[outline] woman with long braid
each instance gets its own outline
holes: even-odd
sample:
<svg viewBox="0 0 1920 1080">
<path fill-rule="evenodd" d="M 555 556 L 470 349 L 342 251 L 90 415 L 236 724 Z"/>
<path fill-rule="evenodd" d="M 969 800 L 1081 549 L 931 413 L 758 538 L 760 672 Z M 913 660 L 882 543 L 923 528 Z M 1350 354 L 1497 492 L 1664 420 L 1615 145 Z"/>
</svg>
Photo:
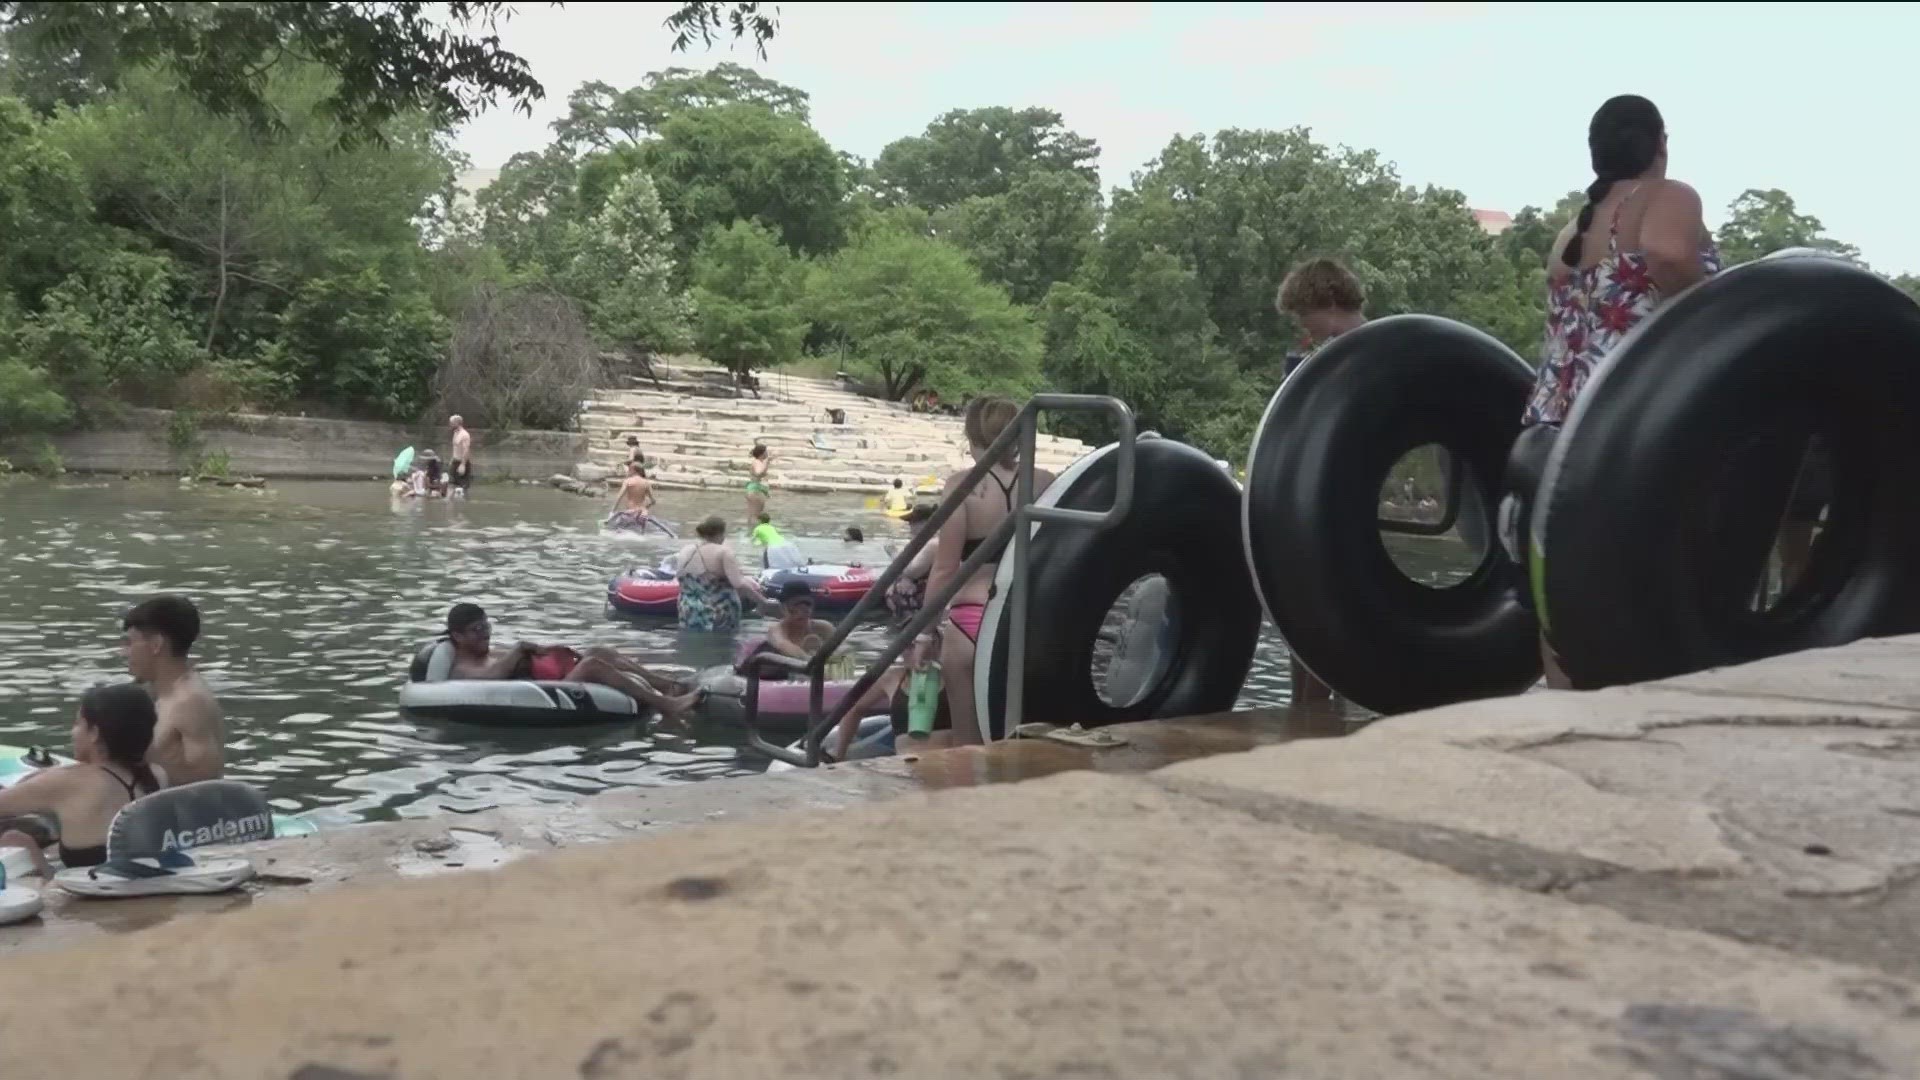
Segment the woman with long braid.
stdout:
<svg viewBox="0 0 1920 1080">
<path fill-rule="evenodd" d="M 1668 141 L 1662 117 L 1653 103 L 1634 94 L 1609 98 L 1591 118 L 1588 139 L 1594 176 L 1578 218 L 1561 231 L 1548 258 L 1548 295 L 1545 343 L 1536 383 L 1522 423 L 1561 425 L 1594 370 L 1628 333 L 1664 301 L 1721 269 L 1721 259 L 1703 219 L 1701 198 L 1688 184 L 1668 178 Z M 1544 638 L 1541 647 L 1550 686 L 1569 686 Z"/>
</svg>

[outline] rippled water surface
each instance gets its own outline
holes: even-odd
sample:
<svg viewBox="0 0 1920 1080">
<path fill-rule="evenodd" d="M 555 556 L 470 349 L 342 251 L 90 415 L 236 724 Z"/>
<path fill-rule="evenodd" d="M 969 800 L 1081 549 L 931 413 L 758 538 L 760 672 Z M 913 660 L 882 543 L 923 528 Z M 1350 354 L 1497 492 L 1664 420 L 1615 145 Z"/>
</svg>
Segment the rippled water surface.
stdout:
<svg viewBox="0 0 1920 1080">
<path fill-rule="evenodd" d="M 568 799 L 621 785 L 651 786 L 759 771 L 765 764 L 710 735 L 654 737 L 633 726 L 594 735 L 524 736 L 421 726 L 397 713 L 397 694 L 412 650 L 439 630 L 450 601 L 470 598 L 490 610 L 499 640 L 613 644 L 651 665 L 693 670 L 729 659 L 731 642 L 609 620 L 603 607 L 607 579 L 629 565 L 657 562 L 672 541 L 607 534 L 598 527 L 606 504 L 535 487 L 488 484 L 466 502 L 391 503 L 380 485 L 278 482 L 266 493 L 183 488 L 171 482 L 0 480 L 0 742 L 64 746 L 74 701 L 87 685 L 125 676 L 117 647 L 120 615 L 129 604 L 154 591 L 185 592 L 201 606 L 206 629 L 195 653 L 228 712 L 230 773 L 265 787 L 282 810 L 309 810 L 323 824 Z M 849 497 L 782 496 L 772 508 L 783 529 L 817 560 L 884 563 L 883 541 L 904 542 L 905 530 Z M 1241 699 L 1243 705 L 1282 703 L 1289 689 L 1284 646 L 1268 631 Z M 663 517 L 683 523 L 717 511 L 737 519 L 742 509 L 734 494 L 669 492 L 663 495 Z M 853 557 L 838 536 L 851 523 L 867 531 L 867 545 Z M 882 643 L 878 625 L 854 635 L 855 651 L 872 652 Z M 1443 567 L 1447 553 L 1436 546 L 1418 557 Z M 747 556 L 743 535 L 730 539 Z"/>
</svg>

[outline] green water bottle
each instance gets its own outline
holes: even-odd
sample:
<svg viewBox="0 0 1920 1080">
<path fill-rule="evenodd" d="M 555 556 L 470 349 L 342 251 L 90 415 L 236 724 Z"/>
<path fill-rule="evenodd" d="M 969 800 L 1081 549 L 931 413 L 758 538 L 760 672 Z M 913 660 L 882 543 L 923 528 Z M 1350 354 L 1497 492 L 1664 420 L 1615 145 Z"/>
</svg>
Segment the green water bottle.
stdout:
<svg viewBox="0 0 1920 1080">
<path fill-rule="evenodd" d="M 930 736 L 937 716 L 942 685 L 939 662 L 930 662 L 913 670 L 910 677 L 908 693 L 908 738 L 913 739 L 925 739 Z"/>
</svg>

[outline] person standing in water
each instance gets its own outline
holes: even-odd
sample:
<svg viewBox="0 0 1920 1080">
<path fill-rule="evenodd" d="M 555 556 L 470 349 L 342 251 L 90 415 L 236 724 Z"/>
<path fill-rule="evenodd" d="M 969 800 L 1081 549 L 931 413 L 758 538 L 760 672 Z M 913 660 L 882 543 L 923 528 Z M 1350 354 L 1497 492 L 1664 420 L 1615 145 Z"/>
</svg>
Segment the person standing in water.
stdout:
<svg viewBox="0 0 1920 1080">
<path fill-rule="evenodd" d="M 711 515 L 696 526 L 696 540 L 678 551 L 672 560 L 680 587 L 678 615 L 681 628 L 690 631 L 731 633 L 740 629 L 743 596 L 762 607 L 768 606 L 767 597 L 754 580 L 745 574 L 733 552 L 725 545 L 726 521 L 718 515 Z"/>
<path fill-rule="evenodd" d="M 1358 278 L 1342 264 L 1330 258 L 1317 258 L 1296 266 L 1282 281 L 1275 300 L 1278 312 L 1294 319 L 1303 328 L 1309 353 L 1336 337 L 1364 324 L 1365 291 Z M 1289 653 L 1293 700 L 1297 702 L 1329 702 L 1333 696 L 1331 688 L 1306 667 L 1290 648 Z"/>
<path fill-rule="evenodd" d="M 449 472 L 450 494 L 457 494 L 462 497 L 467 496 L 472 476 L 471 444 L 472 440 L 471 434 L 464 426 L 463 418 L 457 414 L 448 418 L 451 431 L 451 463 Z"/>
<path fill-rule="evenodd" d="M 768 477 L 772 456 L 768 447 L 762 443 L 756 443 L 750 451 L 748 465 L 749 478 L 745 486 L 747 519 L 750 524 L 764 519 L 764 513 L 771 491 Z"/>
<path fill-rule="evenodd" d="M 958 744 L 982 742 L 973 687 L 976 642 L 998 564 L 990 559 L 962 584 L 948 607 L 946 627 L 940 635 L 940 661 L 944 691 L 951 711 L 953 741 Z M 1016 451 L 1011 447 L 993 462 L 984 482 L 975 487 L 941 527 L 928 586 L 929 594 L 937 593 L 958 573 L 961 565 L 1013 514 L 1017 464 Z M 970 452 L 977 461 L 985 460 L 989 448 L 1018 414 L 1020 408 L 1008 398 L 989 395 L 969 402 L 963 426 Z M 1054 479 L 1049 471 L 1034 469 L 1033 492 L 1043 491 Z M 954 490 L 969 470 L 955 472 L 947 479 L 947 490 Z"/>
<path fill-rule="evenodd" d="M 611 528 L 644 531 L 651 520 L 650 510 L 656 501 L 651 484 L 641 464 L 630 462 L 627 467 L 628 474 L 621 485 L 606 523 Z"/>
<path fill-rule="evenodd" d="M 884 496 L 883 503 L 884 510 L 889 516 L 903 517 L 911 510 L 912 500 L 905 490 L 901 479 L 895 478 L 891 483 L 891 487 Z"/>
<path fill-rule="evenodd" d="M 1586 201 L 1576 219 L 1560 231 L 1547 259 L 1547 329 L 1535 387 L 1523 413 L 1522 425 L 1562 425 L 1592 373 L 1629 332 L 1667 300 L 1721 269 L 1721 258 L 1704 221 L 1700 195 L 1688 185 L 1668 177 L 1668 140 L 1663 118 L 1651 100 L 1635 95 L 1620 95 L 1605 101 L 1591 119 L 1587 136 L 1594 179 L 1586 188 Z M 1559 689 L 1571 686 L 1543 634 L 1540 648 L 1549 686 Z"/>
<path fill-rule="evenodd" d="M 146 686 L 154 698 L 157 718 L 146 759 L 164 768 L 173 783 L 191 783 L 224 775 L 224 726 L 219 702 L 188 656 L 201 631 L 201 616 L 194 604 L 182 596 L 162 595 L 147 599 L 127 612 L 123 619 L 123 649 L 131 676 Z"/>
<path fill-rule="evenodd" d="M 761 513 L 755 526 L 750 533 L 750 541 L 763 548 L 763 567 L 768 570 L 789 569 L 798 569 L 807 565 L 808 561 L 797 545 L 786 539 L 772 524 L 770 515 Z"/>
</svg>

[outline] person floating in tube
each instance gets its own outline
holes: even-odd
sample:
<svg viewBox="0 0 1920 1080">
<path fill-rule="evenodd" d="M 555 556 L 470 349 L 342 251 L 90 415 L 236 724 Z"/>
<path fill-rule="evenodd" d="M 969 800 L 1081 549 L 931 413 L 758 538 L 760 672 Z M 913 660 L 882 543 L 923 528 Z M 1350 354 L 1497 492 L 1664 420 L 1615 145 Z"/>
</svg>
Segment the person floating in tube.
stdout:
<svg viewBox="0 0 1920 1080">
<path fill-rule="evenodd" d="M 1364 289 L 1357 277 L 1341 263 L 1329 258 L 1316 258 L 1296 266 L 1282 281 L 1275 300 L 1277 311 L 1298 323 L 1303 331 L 1303 356 L 1289 358 L 1289 373 L 1306 357 L 1332 339 L 1366 323 Z M 1333 690 L 1302 664 L 1297 655 L 1289 651 L 1293 701 L 1297 703 L 1331 702 Z"/>
<path fill-rule="evenodd" d="M 1561 230 L 1547 258 L 1547 329 L 1535 386 L 1523 415 L 1523 425 L 1562 425 L 1595 368 L 1641 322 L 1665 300 L 1722 269 L 1721 257 L 1703 220 L 1701 197 L 1689 185 L 1668 177 L 1668 139 L 1662 116 L 1651 101 L 1636 95 L 1620 95 L 1606 100 L 1590 120 L 1588 142 L 1594 179 L 1586 188 L 1586 201 L 1576 219 Z M 1570 686 L 1544 636 L 1540 648 L 1549 686 L 1559 688 Z"/>
<path fill-rule="evenodd" d="M 686 726 L 688 714 L 704 700 L 704 691 L 692 691 L 605 646 L 592 646 L 580 651 L 565 646 L 539 645 L 522 640 L 506 651 L 494 652 L 491 647 L 491 621 L 478 604 L 463 602 L 451 606 L 446 619 L 447 636 L 455 651 L 449 678 L 475 680 L 530 680 L 593 683 L 611 687 L 658 711 L 664 719 Z"/>
</svg>

